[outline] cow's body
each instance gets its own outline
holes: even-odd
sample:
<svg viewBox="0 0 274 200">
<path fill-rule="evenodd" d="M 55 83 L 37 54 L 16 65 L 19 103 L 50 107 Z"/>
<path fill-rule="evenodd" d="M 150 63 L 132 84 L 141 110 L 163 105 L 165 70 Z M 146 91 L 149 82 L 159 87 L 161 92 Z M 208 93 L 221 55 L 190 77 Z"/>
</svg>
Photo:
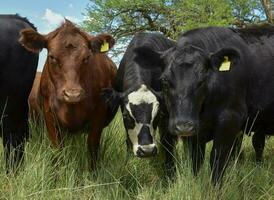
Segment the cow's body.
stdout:
<svg viewBox="0 0 274 200">
<path fill-rule="evenodd" d="M 62 146 L 63 130 L 69 134 L 72 132 L 76 132 L 82 129 L 89 124 L 89 132 L 87 141 L 89 150 L 92 155 L 92 167 L 94 167 L 97 156 L 100 140 L 102 130 L 112 119 L 114 115 L 105 105 L 100 97 L 101 89 L 107 87 L 112 87 L 112 82 L 116 73 L 116 66 L 104 53 L 100 53 L 100 49 L 104 42 L 108 41 L 111 48 L 115 42 L 110 35 L 103 34 L 98 36 L 91 36 L 76 27 L 70 22 L 66 21 L 62 26 L 45 36 L 40 35 L 39 33 L 26 30 L 22 32 L 21 43 L 29 50 L 36 52 L 45 47 L 48 49 L 48 56 L 41 77 L 40 88 L 40 92 L 43 99 L 43 111 L 49 136 L 54 146 Z M 58 132 L 60 127 L 62 131 Z"/>
<path fill-rule="evenodd" d="M 172 157 L 173 145 L 175 141 L 175 137 L 169 134 L 167 128 L 166 123 L 168 120 L 168 116 L 160 106 L 161 98 L 158 94 L 161 92 L 161 85 L 159 81 L 161 74 L 161 70 L 156 68 L 153 70 L 148 70 L 139 65 L 147 65 L 147 63 L 141 61 L 137 63 L 136 58 L 135 49 L 141 46 L 145 46 L 153 48 L 156 51 L 163 51 L 175 45 L 175 42 L 171 41 L 161 34 L 151 33 L 137 33 L 134 37 L 127 48 L 119 67 L 115 80 L 115 91 L 110 92 L 108 95 L 108 101 L 116 103 L 115 107 L 120 105 L 123 115 L 124 124 L 127 134 L 127 140 L 128 148 L 132 148 L 134 155 L 141 157 L 146 157 L 156 155 L 155 133 L 158 126 L 161 134 L 161 140 L 166 156 L 166 162 L 167 168 L 173 168 Z M 149 68 L 154 68 L 151 66 L 146 66 Z M 105 98 L 107 95 L 105 92 Z"/>
<path fill-rule="evenodd" d="M 254 56 L 254 59 L 258 60 L 258 66 L 252 71 L 251 84 L 249 88 L 250 94 L 249 104 L 248 123 L 247 130 L 254 131 L 254 134 L 252 140 L 253 144 L 256 154 L 256 161 L 258 162 L 262 161 L 262 156 L 265 143 L 265 135 L 274 135 L 274 120 L 273 116 L 274 110 L 274 97 L 272 92 L 270 92 L 274 90 L 274 82 L 272 77 L 274 73 L 274 48 L 274 26 L 268 26 L 258 27 L 254 26 L 249 28 L 243 29 L 235 29 L 234 31 L 240 35 L 248 44 L 250 46 Z"/>
<path fill-rule="evenodd" d="M 274 117 L 273 113 L 274 105 L 273 91 L 274 87 L 274 78 L 273 58 L 271 50 L 267 56 L 262 49 L 258 46 L 256 51 L 252 51 L 252 46 L 245 41 L 239 34 L 229 28 L 209 27 L 189 31 L 181 35 L 176 48 L 171 49 L 161 56 L 154 52 L 148 49 L 140 48 L 138 52 L 152 55 L 157 60 L 163 60 L 163 79 L 165 102 L 170 115 L 169 126 L 170 132 L 175 134 L 189 137 L 191 141 L 191 152 L 194 173 L 197 174 L 204 160 L 205 146 L 208 141 L 213 140 L 213 146 L 211 151 L 210 162 L 213 172 L 212 174 L 213 182 L 216 183 L 221 179 L 238 134 L 241 130 L 245 129 L 247 120 L 251 121 L 259 114 L 252 129 L 256 131 L 258 127 L 265 127 L 264 131 L 274 132 L 273 121 Z M 228 68 L 223 66 L 224 63 L 228 64 Z M 250 127 L 251 123 L 248 124 L 247 131 Z M 228 60 L 230 64 L 224 61 Z"/>
<path fill-rule="evenodd" d="M 41 107 L 42 106 L 41 103 L 42 103 L 41 101 L 40 88 L 41 72 L 36 72 L 36 74 L 31 91 L 28 99 L 29 107 L 30 116 L 33 120 L 37 122 L 37 120 L 40 116 L 42 112 Z"/>
<path fill-rule="evenodd" d="M 18 42 L 20 30 L 26 28 L 30 28 L 35 29 L 35 27 L 27 20 L 16 15 L 0 15 L 0 90 L 1 94 L 0 99 L 1 126 L 3 143 L 5 150 L 6 161 L 16 167 L 23 155 L 25 141 L 28 137 L 29 133 L 28 126 L 28 98 L 35 75 L 38 62 L 38 55 L 29 52 Z M 15 148 L 14 156 L 10 159 L 10 151 Z"/>
</svg>

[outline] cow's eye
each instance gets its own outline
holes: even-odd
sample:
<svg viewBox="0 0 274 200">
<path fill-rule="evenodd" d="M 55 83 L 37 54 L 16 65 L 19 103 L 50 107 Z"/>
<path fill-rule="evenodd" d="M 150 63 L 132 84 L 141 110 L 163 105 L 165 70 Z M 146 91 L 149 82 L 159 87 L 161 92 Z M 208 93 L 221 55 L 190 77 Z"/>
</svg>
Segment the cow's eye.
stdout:
<svg viewBox="0 0 274 200">
<path fill-rule="evenodd" d="M 85 64 L 87 64 L 89 60 L 90 56 L 86 56 L 88 57 L 84 58 L 82 62 Z"/>
<path fill-rule="evenodd" d="M 123 119 L 125 126 L 129 129 L 133 129 L 135 126 L 135 121 L 134 120 L 129 114 L 125 113 L 123 115 Z"/>
<path fill-rule="evenodd" d="M 53 56 L 51 55 L 49 55 L 49 59 L 52 64 L 60 65 L 59 64 L 59 63 L 57 59 Z"/>
<path fill-rule="evenodd" d="M 162 82 L 163 90 L 167 90 L 169 87 L 169 83 L 167 79 L 168 78 L 164 78 L 160 81 Z"/>
<path fill-rule="evenodd" d="M 197 90 L 198 89 L 204 86 L 205 84 L 205 80 L 203 80 L 199 82 L 197 86 Z"/>
</svg>

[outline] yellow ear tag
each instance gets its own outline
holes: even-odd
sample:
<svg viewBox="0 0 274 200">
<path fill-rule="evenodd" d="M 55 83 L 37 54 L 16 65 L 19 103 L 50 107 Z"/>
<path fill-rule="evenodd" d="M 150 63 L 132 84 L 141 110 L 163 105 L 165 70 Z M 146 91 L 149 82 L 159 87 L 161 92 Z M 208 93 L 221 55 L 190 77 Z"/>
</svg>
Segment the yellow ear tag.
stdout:
<svg viewBox="0 0 274 200">
<path fill-rule="evenodd" d="M 219 71 L 229 71 L 230 69 L 231 62 L 229 61 L 227 56 L 224 56 L 224 60 L 219 69 Z"/>
<path fill-rule="evenodd" d="M 107 52 L 109 49 L 109 44 L 105 39 L 104 42 L 101 47 L 100 52 Z"/>
</svg>

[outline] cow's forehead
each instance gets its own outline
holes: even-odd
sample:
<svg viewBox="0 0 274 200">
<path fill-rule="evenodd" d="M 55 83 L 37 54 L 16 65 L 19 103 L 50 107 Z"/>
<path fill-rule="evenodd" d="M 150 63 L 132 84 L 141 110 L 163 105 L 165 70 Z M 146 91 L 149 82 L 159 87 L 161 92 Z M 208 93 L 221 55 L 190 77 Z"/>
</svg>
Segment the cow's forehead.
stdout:
<svg viewBox="0 0 274 200">
<path fill-rule="evenodd" d="M 49 44 L 49 49 L 57 51 L 63 50 L 66 51 L 74 50 L 79 51 L 85 51 L 89 49 L 88 46 L 88 44 L 83 40 L 79 40 L 76 38 L 71 39 L 73 40 L 67 39 L 60 40 L 56 39 L 53 39 Z"/>
<path fill-rule="evenodd" d="M 154 104 L 152 103 L 157 103 L 158 101 L 155 95 L 148 89 L 146 85 L 142 84 L 138 90 L 131 92 L 128 96 L 128 103 L 130 103 L 134 105 L 138 105 L 143 103 Z"/>
</svg>

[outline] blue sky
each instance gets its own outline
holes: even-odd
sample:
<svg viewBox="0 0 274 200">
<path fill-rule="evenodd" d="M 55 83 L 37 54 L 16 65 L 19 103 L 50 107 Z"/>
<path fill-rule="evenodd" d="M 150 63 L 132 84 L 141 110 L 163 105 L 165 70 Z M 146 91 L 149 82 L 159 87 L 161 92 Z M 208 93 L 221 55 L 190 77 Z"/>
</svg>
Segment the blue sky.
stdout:
<svg viewBox="0 0 274 200">
<path fill-rule="evenodd" d="M 65 17 L 74 22 L 77 23 L 81 22 L 84 18 L 85 9 L 90 2 L 89 0 L 23 0 L 1 0 L 0 13 L 3 14 L 13 14 L 17 13 L 24 17 L 27 17 L 37 28 L 40 33 L 47 33 L 52 31 L 59 26 L 63 19 Z M 42 69 L 45 61 L 47 50 L 43 50 L 40 54 L 38 69 L 40 72 Z"/>
</svg>

